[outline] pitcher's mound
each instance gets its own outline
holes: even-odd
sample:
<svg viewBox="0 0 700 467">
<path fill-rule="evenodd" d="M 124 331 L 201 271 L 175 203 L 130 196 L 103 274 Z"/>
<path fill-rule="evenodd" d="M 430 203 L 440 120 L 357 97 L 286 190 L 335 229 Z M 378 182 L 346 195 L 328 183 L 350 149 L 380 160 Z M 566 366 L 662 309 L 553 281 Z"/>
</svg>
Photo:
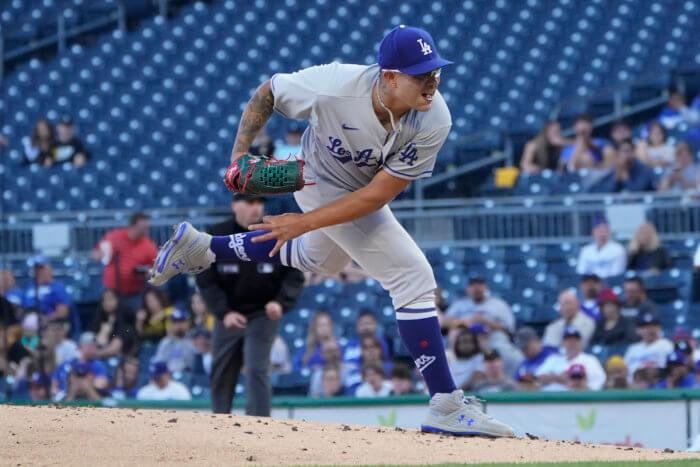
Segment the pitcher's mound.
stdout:
<svg viewBox="0 0 700 467">
<path fill-rule="evenodd" d="M 411 430 L 238 416 L 156 410 L 0 406 L 0 449 L 3 465 L 173 465 L 177 464 L 202 465 L 262 464 L 267 465 L 351 465 L 509 462 L 678 459 L 694 457 L 700 459 L 700 455 L 686 453 L 523 439 L 505 439 L 459 438 L 419 433 Z"/>
</svg>

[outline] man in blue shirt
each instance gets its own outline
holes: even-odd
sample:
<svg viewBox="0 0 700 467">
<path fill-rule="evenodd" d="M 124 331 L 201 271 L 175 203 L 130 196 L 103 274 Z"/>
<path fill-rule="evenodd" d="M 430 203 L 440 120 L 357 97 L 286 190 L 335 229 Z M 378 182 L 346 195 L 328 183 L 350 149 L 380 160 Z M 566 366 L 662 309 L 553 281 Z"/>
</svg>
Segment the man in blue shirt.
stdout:
<svg viewBox="0 0 700 467">
<path fill-rule="evenodd" d="M 667 376 L 656 384 L 654 388 L 689 388 L 698 387 L 694 376 L 689 370 L 686 360 L 686 356 L 682 351 L 676 350 L 669 354 L 666 361 L 666 368 Z"/>
<path fill-rule="evenodd" d="M 571 145 L 564 147 L 560 155 L 560 165 L 566 167 L 569 171 L 574 172 L 586 168 L 600 168 L 609 164 L 611 156 L 607 141 L 600 138 L 592 138 L 593 124 L 593 118 L 587 114 L 581 114 L 576 117 L 574 124 L 575 143 Z"/>
<path fill-rule="evenodd" d="M 637 159 L 635 153 L 635 148 L 634 143 L 628 139 L 618 143 L 614 169 L 594 186 L 590 191 L 603 193 L 624 192 L 636 192 L 651 191 L 655 190 L 655 178 L 652 169 Z"/>
<path fill-rule="evenodd" d="M 536 387 L 536 379 L 535 375 L 540 367 L 552 356 L 556 356 L 559 353 L 557 348 L 543 345 L 536 332 L 532 327 L 523 327 L 516 332 L 514 336 L 514 342 L 521 350 L 525 358 L 521 363 L 518 368 L 515 375 L 516 379 L 521 385 Z"/>
<path fill-rule="evenodd" d="M 32 260 L 36 277 L 36 286 L 34 283 L 26 289 L 23 304 L 24 309 L 28 309 L 36 307 L 43 312 L 46 320 L 51 321 L 70 321 L 70 309 L 72 305 L 72 301 L 64 284 L 54 279 L 52 268 L 47 258 L 42 255 L 37 255 Z M 36 298 L 38 290 L 39 301 L 38 308 Z"/>
<path fill-rule="evenodd" d="M 95 334 L 91 332 L 83 332 L 80 337 L 80 356 L 58 366 L 52 375 L 52 391 L 56 400 L 73 400 L 79 398 L 86 398 L 92 400 L 101 400 L 101 393 L 107 389 L 109 384 L 107 366 L 97 358 L 97 348 L 95 340 Z"/>
</svg>

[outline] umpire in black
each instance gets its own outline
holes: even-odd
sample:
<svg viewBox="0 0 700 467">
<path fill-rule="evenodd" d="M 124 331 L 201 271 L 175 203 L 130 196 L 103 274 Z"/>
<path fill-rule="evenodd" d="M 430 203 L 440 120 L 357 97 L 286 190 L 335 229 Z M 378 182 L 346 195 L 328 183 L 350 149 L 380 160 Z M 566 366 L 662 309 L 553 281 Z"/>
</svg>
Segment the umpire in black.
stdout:
<svg viewBox="0 0 700 467">
<path fill-rule="evenodd" d="M 300 271 L 286 266 L 272 264 L 226 260 L 214 262 L 211 268 L 196 276 L 200 291 L 209 308 L 216 317 L 213 336 L 211 382 L 213 413 L 230 413 L 236 386 L 242 366 L 246 368 L 246 415 L 269 416 L 271 408 L 270 353 L 279 328 L 279 321 L 283 313 L 293 307 L 303 287 L 304 276 Z M 236 193 L 231 206 L 234 216 L 229 220 L 211 227 L 208 233 L 220 236 L 248 231 L 249 225 L 260 222 L 264 213 L 264 197 Z"/>
</svg>

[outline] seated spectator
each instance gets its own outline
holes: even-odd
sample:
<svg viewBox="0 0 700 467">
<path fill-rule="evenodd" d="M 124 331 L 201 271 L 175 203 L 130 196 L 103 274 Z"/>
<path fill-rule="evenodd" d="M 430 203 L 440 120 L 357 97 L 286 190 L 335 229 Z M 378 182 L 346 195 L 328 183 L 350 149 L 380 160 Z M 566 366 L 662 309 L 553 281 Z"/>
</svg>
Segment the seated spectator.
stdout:
<svg viewBox="0 0 700 467">
<path fill-rule="evenodd" d="M 313 369 L 310 380 L 309 389 L 309 395 L 313 397 L 320 397 L 323 391 L 323 372 L 325 368 L 330 367 L 338 368 L 341 373 L 341 379 L 345 385 L 350 385 L 353 392 L 363 381 L 358 369 L 358 374 L 356 380 L 351 382 L 342 377 L 346 374 L 347 368 L 343 368 L 341 361 L 341 350 L 338 343 L 334 338 L 321 342 L 321 357 L 324 363 L 318 365 Z"/>
<path fill-rule="evenodd" d="M 581 114 L 576 117 L 574 124 L 575 142 L 564 147 L 560 155 L 560 166 L 565 167 L 570 172 L 575 172 L 581 169 L 588 168 L 599 168 L 612 167 L 611 157 L 609 151 L 606 147 L 608 143 L 602 139 L 592 137 L 593 127 L 593 118 L 587 114 Z"/>
<path fill-rule="evenodd" d="M 385 375 L 389 374 L 392 366 L 390 362 L 384 357 L 383 351 L 380 340 L 377 337 L 369 335 L 361 338 L 361 357 L 359 363 L 348 363 L 340 366 L 342 375 L 346 390 L 348 393 L 352 394 L 356 388 L 360 385 L 362 381 L 361 368 L 368 363 L 375 363 L 379 364 L 383 367 Z"/>
<path fill-rule="evenodd" d="M 262 126 L 264 127 L 259 131 L 251 145 L 249 153 L 253 155 L 259 155 L 266 156 L 270 157 L 274 155 L 276 147 L 274 142 L 267 132 L 266 126 Z"/>
<path fill-rule="evenodd" d="M 9 144 L 9 139 L 4 135 L 0 133 L 0 146 L 7 147 Z"/>
<path fill-rule="evenodd" d="M 515 318 L 508 304 L 503 300 L 490 294 L 489 286 L 482 277 L 476 276 L 469 279 L 465 292 L 466 296 L 454 302 L 446 311 L 445 319 L 454 330 L 448 334 L 448 340 L 452 341 L 460 327 L 470 327 L 476 325 L 480 325 L 489 331 L 488 340 L 482 348 L 493 348 L 498 350 L 504 360 L 507 372 L 512 373 L 523 358 L 518 349 L 511 343 L 510 336 L 515 330 Z"/>
<path fill-rule="evenodd" d="M 380 342 L 382 349 L 382 358 L 385 360 L 389 358 L 389 346 L 385 338 L 377 335 L 378 325 L 376 318 L 373 312 L 369 310 L 364 310 L 359 315 L 355 324 L 356 331 L 358 337 L 350 340 L 345 347 L 342 358 L 345 363 L 352 363 L 359 364 L 361 359 L 361 342 L 364 337 L 376 337 Z"/>
<path fill-rule="evenodd" d="M 449 368 L 456 386 L 459 388 L 467 389 L 471 386 L 475 372 L 479 371 L 483 371 L 483 355 L 481 352 L 476 335 L 471 329 L 463 328 L 456 337 L 454 341 L 453 347 L 448 354 Z"/>
<path fill-rule="evenodd" d="M 385 397 L 390 395 L 392 390 L 391 383 L 385 379 L 385 372 L 383 366 L 379 363 L 375 361 L 364 364 L 362 368 L 362 378 L 363 382 L 357 389 L 355 393 L 356 397 L 366 398 L 375 397 Z"/>
<path fill-rule="evenodd" d="M 657 118 L 658 122 L 667 129 L 674 129 L 678 124 L 684 123 L 690 126 L 694 125 L 699 121 L 699 116 L 697 111 L 687 106 L 686 97 L 681 91 L 674 91 L 670 93 L 666 106 L 660 112 Z"/>
<path fill-rule="evenodd" d="M 629 373 L 628 369 L 622 357 L 618 355 L 614 355 L 607 359 L 605 367 L 607 375 L 604 389 L 626 389 L 630 386 L 628 384 Z"/>
<path fill-rule="evenodd" d="M 655 190 L 655 177 L 653 171 L 650 167 L 639 161 L 636 156 L 634 143 L 630 139 L 619 142 L 615 148 L 614 165 L 610 173 L 604 176 L 589 189 L 593 192 L 609 193 L 628 192 L 642 192 Z"/>
<path fill-rule="evenodd" d="M 650 313 L 646 313 L 638 316 L 637 327 L 637 332 L 641 338 L 641 342 L 630 345 L 625 354 L 624 359 L 632 375 L 640 368 L 664 368 L 668 356 L 673 350 L 673 344 L 670 340 L 661 337 L 662 331 L 661 323 L 656 315 Z"/>
<path fill-rule="evenodd" d="M 523 327 L 517 331 L 514 337 L 514 342 L 521 350 L 525 357 L 519 366 L 515 374 L 521 388 L 526 389 L 536 389 L 536 375 L 541 367 L 546 363 L 549 358 L 558 355 L 558 350 L 556 347 L 544 346 L 533 328 L 527 327 Z"/>
<path fill-rule="evenodd" d="M 114 377 L 114 385 L 111 391 L 111 397 L 118 400 L 129 399 L 133 399 L 137 397 L 140 364 L 138 358 L 134 357 L 126 357 L 116 369 Z"/>
<path fill-rule="evenodd" d="M 674 163 L 668 166 L 658 185 L 658 192 L 672 191 L 677 192 L 696 189 L 698 181 L 698 167 L 694 160 L 694 155 L 692 149 L 687 143 L 683 142 L 676 146 Z"/>
<path fill-rule="evenodd" d="M 286 132 L 284 142 L 280 142 L 276 144 L 274 155 L 276 159 L 286 160 L 289 159 L 294 160 L 294 157 L 298 155 L 301 151 L 301 144 L 304 128 L 300 122 L 291 122 Z"/>
<path fill-rule="evenodd" d="M 213 332 L 215 319 L 214 315 L 209 310 L 201 294 L 197 292 L 192 295 L 190 299 L 189 310 L 192 317 L 193 327 L 197 328 L 201 327 Z"/>
<path fill-rule="evenodd" d="M 639 339 L 636 334 L 634 322 L 627 318 L 621 316 L 621 302 L 618 296 L 610 289 L 606 289 L 601 293 L 600 300 L 600 306 L 602 310 L 603 318 L 596 323 L 596 328 L 592 339 L 591 344 L 596 345 L 611 346 L 628 345 Z"/>
<path fill-rule="evenodd" d="M 211 375 L 212 363 L 212 332 L 205 328 L 200 327 L 196 327 L 190 334 L 192 345 L 195 351 L 194 360 L 192 371 L 195 374 L 202 374 Z M 273 372 L 275 367 L 273 357 L 271 354 L 272 368 Z M 287 352 L 287 363 L 290 369 L 291 363 Z M 273 355 L 276 350 L 273 344 Z M 277 339 L 281 339 L 278 335 Z"/>
<path fill-rule="evenodd" d="M 584 344 L 580 333 L 578 329 L 569 326 L 565 331 L 561 345 L 564 351 L 564 355 L 558 355 L 548 360 L 540 367 L 535 375 L 543 390 L 559 390 L 566 387 L 568 380 L 567 372 L 571 365 L 579 364 L 585 367 L 586 371 L 588 386 L 591 390 L 601 390 L 605 382 L 605 373 L 598 359 L 593 355 L 583 352 Z"/>
<path fill-rule="evenodd" d="M 639 142 L 636 149 L 637 156 L 641 162 L 650 167 L 665 167 L 671 165 L 674 161 L 675 149 L 673 145 L 667 142 L 667 134 L 665 128 L 657 121 L 653 121 L 648 128 L 648 138 Z"/>
<path fill-rule="evenodd" d="M 623 120 L 617 120 L 612 126 L 610 132 L 610 140 L 612 144 L 616 146 L 625 141 L 631 140 L 633 136 L 632 130 L 627 122 Z"/>
<path fill-rule="evenodd" d="M 24 163 L 28 165 L 36 163 L 45 167 L 51 167 L 54 163 L 53 151 L 55 144 L 55 137 L 54 128 L 48 120 L 44 119 L 38 121 L 35 125 L 33 133 L 31 137 L 25 137 L 21 140 L 24 147 Z"/>
<path fill-rule="evenodd" d="M 410 368 L 403 364 L 395 364 L 390 373 L 390 380 L 392 388 L 391 394 L 396 396 L 417 393 Z"/>
<path fill-rule="evenodd" d="M 80 353 L 77 344 L 72 340 L 68 338 L 69 325 L 65 322 L 55 321 L 48 324 L 44 335 L 47 346 L 53 349 L 56 366 L 59 365 L 79 357 Z"/>
<path fill-rule="evenodd" d="M 595 321 L 584 313 L 580 311 L 580 305 L 576 294 L 572 289 L 568 289 L 560 293 L 558 300 L 559 312 L 562 317 L 549 324 L 545 329 L 543 340 L 544 345 L 554 347 L 558 347 L 561 345 L 565 329 L 572 327 L 578 330 L 583 340 L 584 347 L 588 345 L 592 337 L 595 330 Z"/>
<path fill-rule="evenodd" d="M 603 279 L 610 277 L 618 276 L 624 273 L 626 268 L 626 252 L 623 246 L 611 239 L 611 231 L 607 219 L 601 216 L 594 219 L 592 231 L 593 242 L 583 247 L 579 255 L 577 267 L 577 273 L 581 275 L 588 274 L 595 274 Z"/>
<path fill-rule="evenodd" d="M 277 334 L 272 346 L 270 355 L 271 371 L 272 373 L 285 374 L 290 372 L 292 367 L 291 360 L 288 347 L 285 341 Z"/>
<path fill-rule="evenodd" d="M 64 115 L 60 120 L 56 127 L 58 138 L 53 151 L 55 163 L 71 163 L 76 167 L 80 167 L 84 166 L 89 158 L 89 154 L 85 149 L 81 141 L 75 135 L 75 128 L 72 119 L 69 115 Z"/>
<path fill-rule="evenodd" d="M 157 254 L 157 247 L 148 235 L 150 228 L 150 216 L 143 212 L 136 212 L 130 216 L 128 227 L 118 228 L 108 231 L 93 249 L 91 253 L 92 259 L 104 265 L 102 281 L 105 287 L 116 291 L 120 297 L 121 302 L 128 305 L 134 310 L 138 310 L 141 305 L 145 288 L 148 271 L 152 266 Z"/>
<path fill-rule="evenodd" d="M 24 293 L 17 285 L 16 278 L 10 269 L 0 270 L 0 295 L 4 296 L 9 302 L 17 308 L 21 308 L 24 300 Z M 6 323 L 10 325 L 14 323 Z"/>
<path fill-rule="evenodd" d="M 6 372 L 17 380 L 26 377 L 29 373 L 29 367 L 32 361 L 32 357 L 36 353 L 39 342 L 39 338 L 38 334 L 40 325 L 39 318 L 36 313 L 28 313 L 24 315 L 21 325 L 21 334 L 20 338 L 15 340 L 12 344 L 8 345 L 7 334 L 3 327 L 4 345 L 7 350 L 5 355 L 7 365 Z"/>
<path fill-rule="evenodd" d="M 96 342 L 98 346 L 98 358 L 102 359 L 124 355 L 135 355 L 138 351 L 138 337 L 136 332 L 134 312 L 128 306 L 121 303 L 118 296 L 114 291 L 107 289 L 101 294 L 100 305 L 91 325 L 91 331 L 96 334 Z"/>
<path fill-rule="evenodd" d="M 97 357 L 97 347 L 94 333 L 90 332 L 81 333 L 79 344 L 80 356 L 57 367 L 52 376 L 52 393 L 56 400 L 73 400 L 79 398 L 87 398 L 93 400 L 99 400 L 108 387 L 108 372 L 106 366 Z"/>
<path fill-rule="evenodd" d="M 191 400 L 191 395 L 186 386 L 179 382 L 172 380 L 171 375 L 166 362 L 153 360 L 149 366 L 149 383 L 140 389 L 135 397 L 139 400 Z"/>
<path fill-rule="evenodd" d="M 71 298 L 65 286 L 61 281 L 55 280 L 52 268 L 47 258 L 42 255 L 37 255 L 32 260 L 36 277 L 36 284 L 28 287 L 25 292 L 25 296 L 23 304 L 23 309 L 29 309 L 37 306 L 36 294 L 38 290 L 39 298 L 38 308 L 43 312 L 41 322 L 62 321 L 70 323 L 72 302 Z"/>
<path fill-rule="evenodd" d="M 629 387 L 632 389 L 647 389 L 655 387 L 660 380 L 660 370 L 656 367 L 640 367 L 632 375 L 632 382 Z"/>
<path fill-rule="evenodd" d="M 600 309 L 598 300 L 600 295 L 603 290 L 603 281 L 595 274 L 584 274 L 580 283 L 579 288 L 581 296 L 580 304 L 580 308 L 582 312 L 595 321 L 601 320 L 602 316 Z"/>
<path fill-rule="evenodd" d="M 698 386 L 692 371 L 688 368 L 686 355 L 682 352 L 678 351 L 673 351 L 667 356 L 665 368 L 666 377 L 657 383 L 654 387 L 657 388 L 693 388 Z"/>
<path fill-rule="evenodd" d="M 580 364 L 574 364 L 569 367 L 566 373 L 567 378 L 566 381 L 566 388 L 571 391 L 586 391 L 590 390 L 590 386 L 588 381 L 586 367 Z"/>
<path fill-rule="evenodd" d="M 179 309 L 175 309 L 169 317 L 170 324 L 167 336 L 159 342 L 156 353 L 153 359 L 157 361 L 162 361 L 167 363 L 170 372 L 181 372 L 192 369 L 196 352 L 188 333 L 190 329 L 190 316 L 187 311 Z"/>
<path fill-rule="evenodd" d="M 50 401 L 50 381 L 48 376 L 39 372 L 33 372 L 28 382 L 30 400 L 35 401 Z"/>
<path fill-rule="evenodd" d="M 672 264 L 670 256 L 666 249 L 661 245 L 656 228 L 651 222 L 645 222 L 638 227 L 628 247 L 629 254 L 627 264 L 628 270 L 643 271 L 648 271 L 655 274 L 672 267 Z"/>
<path fill-rule="evenodd" d="M 483 377 L 472 385 L 472 391 L 479 393 L 512 391 L 517 389 L 517 385 L 513 379 L 506 375 L 504 368 L 504 363 L 499 352 L 495 349 L 487 349 L 483 355 Z"/>
<path fill-rule="evenodd" d="M 305 367 L 313 368 L 323 366 L 324 362 L 321 356 L 321 342 L 328 340 L 336 340 L 333 329 L 333 323 L 330 315 L 324 311 L 320 311 L 315 314 L 310 323 L 305 346 L 299 349 L 294 358 L 292 366 L 293 371 L 298 371 Z"/>
<path fill-rule="evenodd" d="M 623 284 L 623 289 L 625 300 L 622 305 L 621 312 L 622 316 L 636 320 L 638 316 L 645 314 L 657 315 L 657 308 L 655 303 L 648 299 L 644 282 L 641 278 L 637 277 L 626 278 Z"/>
<path fill-rule="evenodd" d="M 152 342 L 157 342 L 166 335 L 169 325 L 168 317 L 174 312 L 174 308 L 171 304 L 165 292 L 159 289 L 148 289 L 143 295 L 141 308 L 137 313 L 135 326 L 140 338 Z"/>
<path fill-rule="evenodd" d="M 322 389 L 319 397 L 329 398 L 339 396 L 343 394 L 343 384 L 341 378 L 341 372 L 339 368 L 335 366 L 328 366 L 323 369 L 321 381 Z"/>
<path fill-rule="evenodd" d="M 523 154 L 521 158 L 520 165 L 522 172 L 534 175 L 543 170 L 557 170 L 559 166 L 560 155 L 564 147 L 573 144 L 573 140 L 563 138 L 561 134 L 561 127 L 559 123 L 555 121 L 550 121 L 545 123 L 540 132 L 536 137 L 526 143 Z"/>
</svg>

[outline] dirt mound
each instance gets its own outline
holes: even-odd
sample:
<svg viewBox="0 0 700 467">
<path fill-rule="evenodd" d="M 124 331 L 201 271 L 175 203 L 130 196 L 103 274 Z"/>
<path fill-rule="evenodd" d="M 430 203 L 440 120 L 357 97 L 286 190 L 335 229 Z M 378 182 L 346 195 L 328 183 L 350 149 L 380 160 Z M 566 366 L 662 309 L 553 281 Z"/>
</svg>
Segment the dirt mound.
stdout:
<svg viewBox="0 0 700 467">
<path fill-rule="evenodd" d="M 493 440 L 477 438 L 458 438 L 425 434 L 410 430 L 251 417 L 156 410 L 0 406 L 0 450 L 3 454 L 2 465 L 177 465 L 230 465 L 234 464 L 295 465 L 419 464 L 453 462 L 479 463 L 486 462 L 507 462 L 676 459 L 694 457 L 700 459 L 698 454 L 524 439 Z"/>
</svg>

